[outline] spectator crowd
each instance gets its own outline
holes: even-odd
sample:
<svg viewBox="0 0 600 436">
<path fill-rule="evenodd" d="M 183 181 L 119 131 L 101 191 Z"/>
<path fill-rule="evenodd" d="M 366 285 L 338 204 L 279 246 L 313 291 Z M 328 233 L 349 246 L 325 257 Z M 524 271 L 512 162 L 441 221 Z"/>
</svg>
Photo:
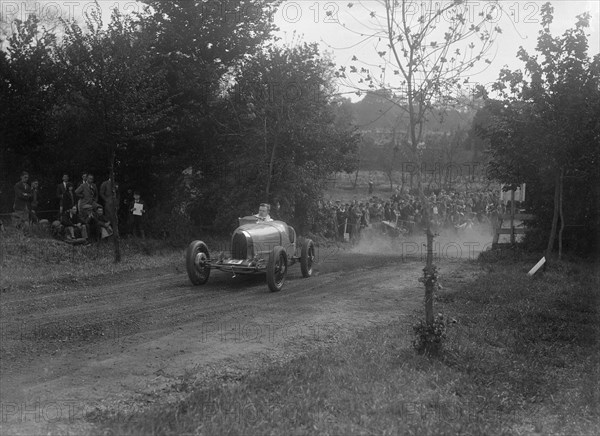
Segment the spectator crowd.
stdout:
<svg viewBox="0 0 600 436">
<path fill-rule="evenodd" d="M 51 228 L 55 235 L 68 241 L 86 243 L 103 240 L 112 237 L 114 231 L 113 226 L 114 217 L 118 217 L 121 233 L 128 233 L 145 238 L 145 224 L 146 206 L 138 191 L 127 190 L 127 197 L 122 202 L 118 183 L 113 184 L 109 179 L 102 182 L 98 190 L 93 174 L 83 173 L 76 186 L 71 182 L 69 174 L 63 174 L 61 182 L 56 185 L 54 203 L 58 211 Z M 368 198 L 344 203 L 340 200 L 320 202 L 312 227 L 313 232 L 341 240 L 357 241 L 363 228 L 374 227 L 397 234 L 411 234 L 426 227 L 424 205 L 414 191 L 407 192 L 398 187 L 388 199 L 373 194 L 373 181 L 369 180 Z M 434 232 L 444 229 L 455 230 L 466 229 L 478 224 L 490 223 L 500 214 L 504 213 L 506 205 L 502 203 L 498 190 L 484 189 L 469 191 L 445 191 L 444 189 L 427 193 L 428 216 Z M 14 187 L 15 196 L 13 217 L 17 227 L 27 230 L 31 224 L 38 223 L 38 208 L 40 204 L 39 183 L 35 179 L 29 184 L 29 173 L 23 172 L 20 180 Z"/>
<path fill-rule="evenodd" d="M 355 242 L 359 237 L 362 229 L 369 227 L 379 227 L 383 230 L 390 229 L 402 234 L 412 234 L 417 230 L 426 228 L 424 205 L 415 192 L 409 193 L 398 188 L 387 200 L 376 195 L 362 201 L 356 200 L 344 203 L 340 200 L 321 202 L 313 230 L 318 233 L 341 240 L 347 238 Z M 486 189 L 469 192 L 447 192 L 443 190 L 431 192 L 426 196 L 431 227 L 436 231 L 443 229 L 458 230 L 472 227 L 477 224 L 489 223 L 505 210 L 497 190 Z M 368 193 L 372 195 L 372 188 L 370 184 Z"/>
<path fill-rule="evenodd" d="M 68 241 L 87 243 L 94 241 L 101 241 L 110 237 L 114 234 L 113 225 L 114 218 L 118 217 L 120 222 L 126 223 L 126 228 L 132 230 L 135 236 L 145 237 L 144 224 L 144 216 L 147 211 L 138 191 L 133 192 L 133 197 L 121 201 L 118 183 L 112 183 L 110 179 L 104 180 L 98 190 L 93 174 L 83 173 L 76 186 L 71 182 L 69 174 L 63 174 L 61 182 L 57 184 L 53 203 L 58 210 L 52 225 L 53 234 Z M 40 202 L 38 181 L 34 179 L 30 185 L 28 172 L 23 171 L 20 180 L 14 187 L 15 197 L 13 219 L 17 228 L 28 231 L 31 224 L 39 224 L 38 209 Z"/>
</svg>

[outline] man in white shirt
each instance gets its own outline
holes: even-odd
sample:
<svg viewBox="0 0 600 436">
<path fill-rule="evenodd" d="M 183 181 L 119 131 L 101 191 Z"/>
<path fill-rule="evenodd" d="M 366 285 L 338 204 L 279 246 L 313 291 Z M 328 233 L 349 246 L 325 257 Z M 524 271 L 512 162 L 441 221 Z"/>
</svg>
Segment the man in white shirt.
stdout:
<svg viewBox="0 0 600 436">
<path fill-rule="evenodd" d="M 259 211 L 257 215 L 253 215 L 260 221 L 264 221 L 266 222 L 273 221 L 269 214 L 270 209 L 270 205 L 266 203 L 261 203 L 259 207 Z"/>
</svg>

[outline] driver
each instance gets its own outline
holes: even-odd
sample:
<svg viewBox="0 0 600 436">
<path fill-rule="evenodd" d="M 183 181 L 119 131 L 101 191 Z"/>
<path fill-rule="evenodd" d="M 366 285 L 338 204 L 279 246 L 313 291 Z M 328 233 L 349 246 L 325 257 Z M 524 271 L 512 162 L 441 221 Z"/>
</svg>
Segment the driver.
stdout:
<svg viewBox="0 0 600 436">
<path fill-rule="evenodd" d="M 257 215 L 253 215 L 260 221 L 267 221 L 265 222 L 273 221 L 269 214 L 270 209 L 270 205 L 266 203 L 261 203 L 259 207 L 259 211 Z"/>
</svg>

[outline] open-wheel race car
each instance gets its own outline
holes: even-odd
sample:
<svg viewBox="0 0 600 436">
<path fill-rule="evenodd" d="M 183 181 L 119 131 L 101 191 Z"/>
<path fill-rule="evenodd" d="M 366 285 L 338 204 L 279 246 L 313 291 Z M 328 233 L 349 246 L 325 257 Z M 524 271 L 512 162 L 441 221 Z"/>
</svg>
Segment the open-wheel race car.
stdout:
<svg viewBox="0 0 600 436">
<path fill-rule="evenodd" d="M 267 283 L 270 290 L 274 292 L 281 290 L 284 284 L 289 266 L 299 262 L 302 276 L 306 278 L 312 276 L 315 251 L 313 240 L 305 239 L 299 244 L 295 229 L 282 221 L 273 220 L 269 221 L 260 220 L 255 216 L 239 218 L 239 227 L 234 230 L 231 242 L 231 256 L 227 258 L 221 252 L 216 259 L 211 257 L 207 244 L 199 240 L 195 240 L 189 244 L 186 254 L 186 267 L 190 281 L 195 285 L 201 285 L 206 283 L 209 277 L 211 269 L 215 269 L 231 273 L 235 276 L 245 274 L 266 274 Z"/>
</svg>

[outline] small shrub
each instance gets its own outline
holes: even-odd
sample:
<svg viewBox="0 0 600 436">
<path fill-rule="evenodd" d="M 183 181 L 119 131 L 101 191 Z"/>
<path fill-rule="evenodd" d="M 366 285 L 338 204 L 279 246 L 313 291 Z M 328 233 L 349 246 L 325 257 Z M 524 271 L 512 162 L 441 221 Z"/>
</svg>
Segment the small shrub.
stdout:
<svg viewBox="0 0 600 436">
<path fill-rule="evenodd" d="M 415 336 L 412 342 L 413 347 L 421 354 L 434 355 L 438 354 L 442 350 L 444 339 L 446 338 L 447 326 L 446 318 L 439 312 L 434 318 L 432 326 L 428 326 L 424 319 L 413 325 Z"/>
<path fill-rule="evenodd" d="M 151 236 L 157 239 L 183 240 L 189 240 L 191 235 L 193 226 L 188 215 L 183 214 L 176 210 L 170 211 L 152 211 L 145 223 L 146 232 Z"/>
</svg>

